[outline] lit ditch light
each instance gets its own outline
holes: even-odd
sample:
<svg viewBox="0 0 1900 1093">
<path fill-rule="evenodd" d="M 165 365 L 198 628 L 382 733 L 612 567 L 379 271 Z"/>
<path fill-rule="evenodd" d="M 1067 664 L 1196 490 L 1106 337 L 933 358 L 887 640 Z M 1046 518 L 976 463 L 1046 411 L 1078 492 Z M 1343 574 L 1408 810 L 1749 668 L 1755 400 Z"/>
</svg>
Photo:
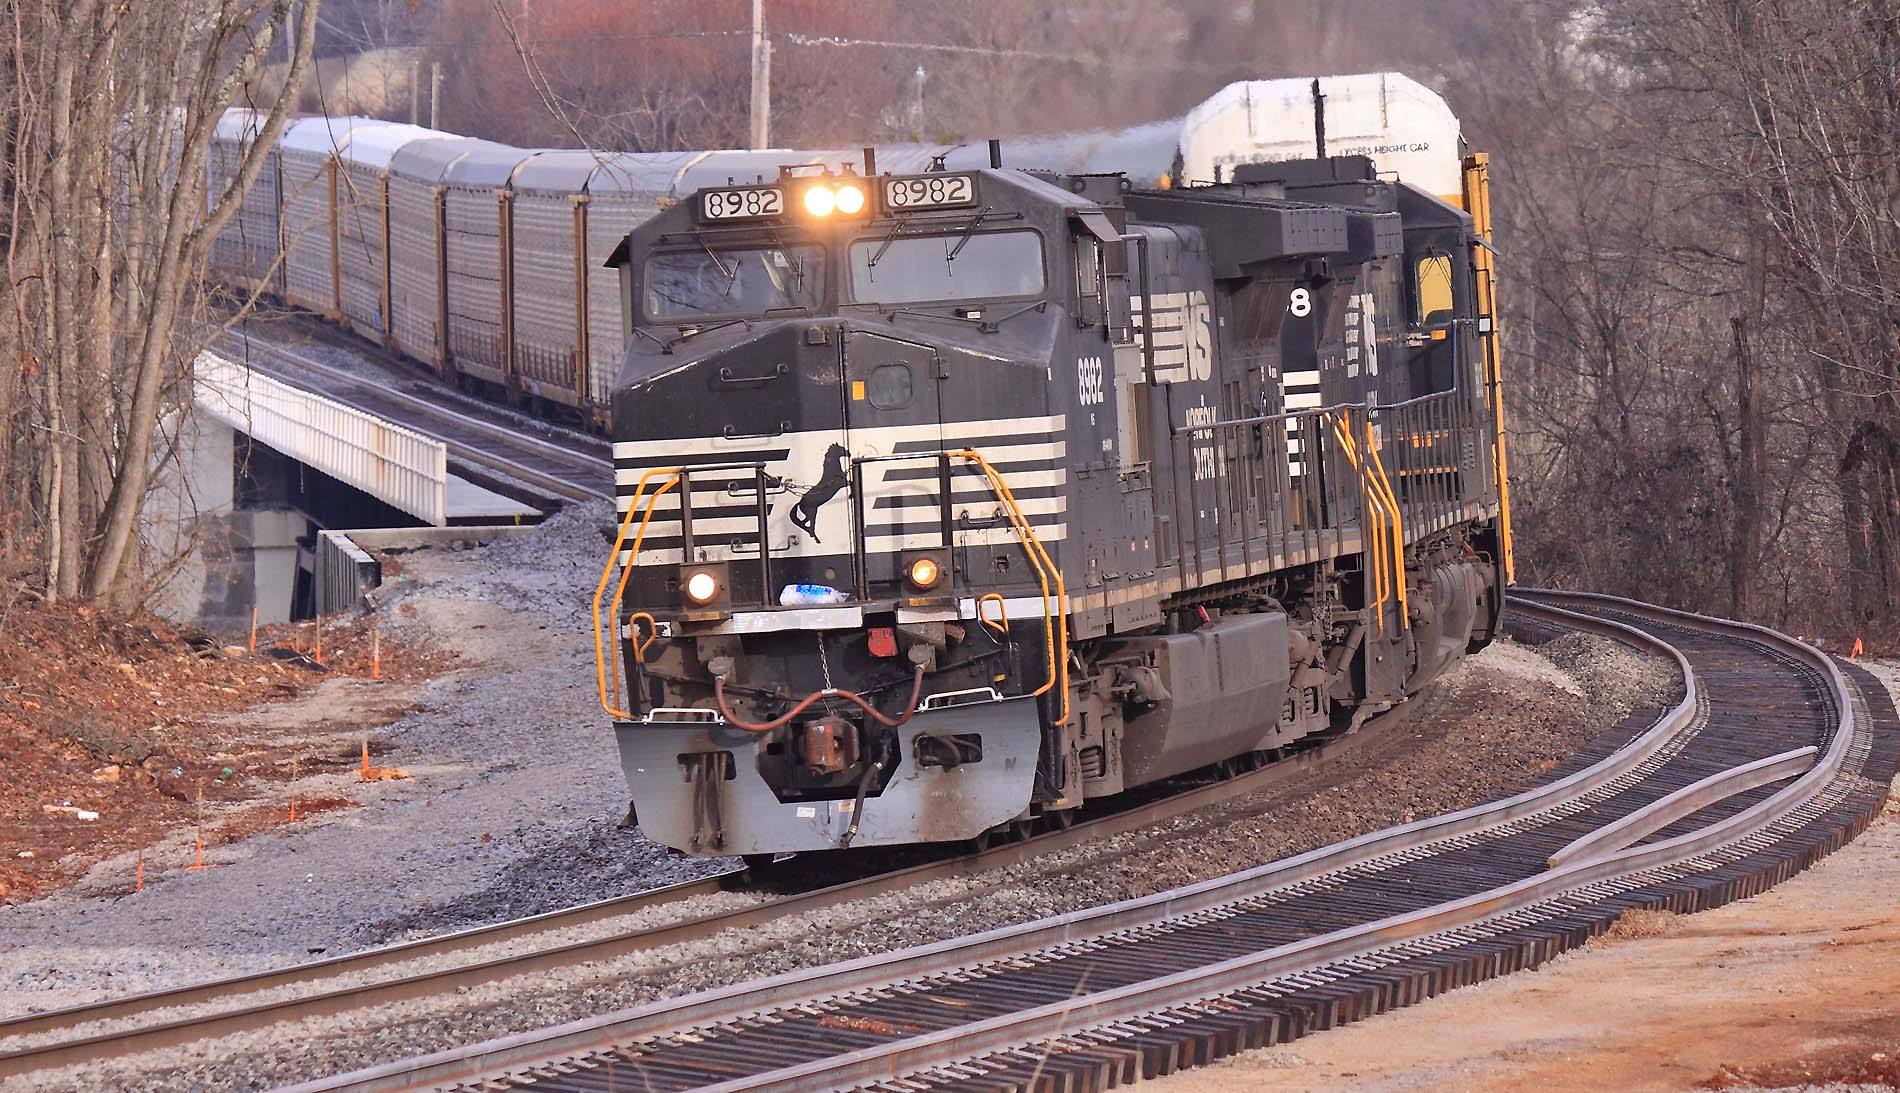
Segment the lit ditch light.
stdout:
<svg viewBox="0 0 1900 1093">
<path fill-rule="evenodd" d="M 910 564 L 907 575 L 909 582 L 918 590 L 930 590 L 938 584 L 942 576 L 942 565 L 933 557 L 919 557 Z"/>
<path fill-rule="evenodd" d="M 698 607 L 715 606 L 724 600 L 726 591 L 725 575 L 721 566 L 688 566 L 682 570 L 680 587 L 687 602 Z"/>
</svg>

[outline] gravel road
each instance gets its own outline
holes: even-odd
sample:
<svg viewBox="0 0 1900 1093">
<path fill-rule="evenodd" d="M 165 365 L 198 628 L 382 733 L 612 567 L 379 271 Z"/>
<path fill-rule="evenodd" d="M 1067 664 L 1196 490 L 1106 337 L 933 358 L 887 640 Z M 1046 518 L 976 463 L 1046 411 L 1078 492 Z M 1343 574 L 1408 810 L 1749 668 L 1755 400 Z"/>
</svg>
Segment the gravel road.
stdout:
<svg viewBox="0 0 1900 1093">
<path fill-rule="evenodd" d="M 626 811 L 626 794 L 609 730 L 597 705 L 586 614 L 604 549 L 596 528 L 612 517 L 606 504 L 567 509 L 529 535 L 477 548 L 428 550 L 399 557 L 400 575 L 378 593 L 388 635 L 446 643 L 460 654 L 460 667 L 419 689 L 415 711 L 373 734 L 389 744 L 376 761 L 409 770 L 412 780 L 338 784 L 364 805 L 207 852 L 214 869 L 148 873 L 144 892 L 103 896 L 86 883 L 47 899 L 0 908 L 0 1013 L 17 1014 L 288 964 L 423 933 L 480 924 L 632 892 L 733 867 L 736 861 L 688 861 L 616 825 Z M 130 867 L 111 861 L 99 869 L 121 879 Z"/>
</svg>

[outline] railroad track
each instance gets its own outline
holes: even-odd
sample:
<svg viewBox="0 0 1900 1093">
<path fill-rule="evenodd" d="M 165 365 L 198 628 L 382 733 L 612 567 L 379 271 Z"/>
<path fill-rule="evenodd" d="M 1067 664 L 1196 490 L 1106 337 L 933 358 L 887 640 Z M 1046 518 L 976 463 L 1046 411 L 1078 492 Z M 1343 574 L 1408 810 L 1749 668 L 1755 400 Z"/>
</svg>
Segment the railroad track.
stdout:
<svg viewBox="0 0 1900 1093">
<path fill-rule="evenodd" d="M 215 350 L 275 378 L 311 390 L 444 443 L 451 461 L 477 478 L 496 474 L 566 501 L 612 500 L 615 483 L 610 446 L 602 440 L 553 428 L 468 399 L 423 380 L 398 381 L 350 372 L 325 364 L 276 341 L 229 332 L 215 342 Z"/>
<path fill-rule="evenodd" d="M 1520 602 L 1519 626 L 1602 632 L 1678 660 L 1687 682 L 1684 699 L 1621 751 L 1608 741 L 1548 785 L 1502 802 L 1384 832 L 1193 888 L 869 961 L 800 973 L 582 1022 L 557 1035 L 535 1032 L 312 1084 L 307 1089 L 398 1088 L 459 1083 L 506 1072 L 541 1089 L 745 1087 L 827 1088 L 913 1070 L 920 1085 L 1031 1086 L 1061 1076 L 1094 1087 L 1279 1040 L 1543 959 L 1588 936 L 1630 905 L 1695 909 L 1750 892 L 1806 863 L 1800 852 L 1765 871 L 1744 868 L 1757 856 L 1798 846 L 1785 836 L 1716 863 L 1732 877 L 1655 863 L 1547 892 L 1617 863 L 1626 843 L 1710 837 L 1711 823 L 1741 823 L 1779 794 L 1772 781 L 1796 775 L 1839 799 L 1805 819 L 1810 858 L 1844 841 L 1882 797 L 1894 760 L 1858 745 L 1872 708 L 1893 717 L 1877 684 L 1871 701 L 1813 651 L 1774 635 L 1709 633 L 1694 619 L 1574 618 Z M 1011 846 L 647 929 L 622 929 L 500 956 L 479 954 L 495 942 L 527 940 L 656 906 L 703 897 L 735 883 L 735 873 L 566 911 L 255 975 L 0 1022 L 0 1079 L 72 1063 L 145 1052 L 319 1014 L 342 1012 L 713 935 L 931 880 L 996 868 L 1253 792 L 1358 745 L 1361 735 L 1244 776 Z M 1039 1005 L 1000 1005 L 984 996 L 998 989 Z M 1626 627 L 1633 620 L 1669 636 L 1684 649 Z M 444 956 L 468 958 L 418 971 L 410 962 Z M 1500 897 L 1495 890 L 1528 883 L 1545 887 Z M 1460 895 L 1459 884 L 1473 877 L 1491 885 Z M 1547 868 L 1551 856 L 1575 865 L 1568 873 Z M 982 1027 L 945 1017 L 975 1011 Z M 1248 982 L 1215 990 L 1219 975 Z"/>
<path fill-rule="evenodd" d="M 680 905 L 747 887 L 747 870 L 734 870 L 633 895 L 267 971 L 0 1020 L 0 1081 L 65 1065 L 163 1050 L 195 1041 L 320 1016 L 441 994 L 513 976 L 588 963 L 760 926 L 782 917 L 1010 865 L 1142 828 L 1270 788 L 1359 747 L 1409 718 L 1410 706 L 1403 706 L 1353 734 L 1253 771 L 1146 801 L 1016 842 L 772 898 L 744 907 L 684 917 L 661 926 L 608 929 L 581 940 L 547 941 L 577 929 L 665 906 Z M 527 947 L 504 955 L 482 951 L 515 942 Z"/>
<path fill-rule="evenodd" d="M 1784 636 L 1756 628 L 1597 597 L 1544 594 L 1516 605 L 1535 625 L 1609 632 L 1677 659 L 1686 679 L 1684 698 L 1632 742 L 1550 783 L 1502 801 L 1398 827 L 1186 888 L 950 941 L 745 983 L 308 1083 L 298 1091 L 531 1087 L 537 1090 L 1098 1089 L 1160 1074 L 1406 1004 L 1471 981 L 1535 965 L 1599 932 L 1630 908 L 1704 909 L 1760 891 L 1848 841 L 1880 807 L 1900 757 L 1892 703 L 1872 679 Z"/>
</svg>

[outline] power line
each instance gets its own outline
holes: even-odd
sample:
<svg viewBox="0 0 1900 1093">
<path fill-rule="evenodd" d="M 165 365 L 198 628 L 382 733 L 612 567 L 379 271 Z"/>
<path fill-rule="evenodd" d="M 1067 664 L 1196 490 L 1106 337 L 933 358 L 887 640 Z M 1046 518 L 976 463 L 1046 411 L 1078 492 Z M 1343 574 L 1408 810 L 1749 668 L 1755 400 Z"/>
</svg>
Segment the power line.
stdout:
<svg viewBox="0 0 1900 1093">
<path fill-rule="evenodd" d="M 1050 52 L 960 45 L 945 43 L 928 43 L 857 39 L 826 35 L 808 35 L 788 32 L 780 35 L 793 44 L 803 45 L 845 47 L 875 47 L 907 50 L 1033 59 L 1082 64 L 1104 64 L 1111 63 L 1105 59 Z"/>
<path fill-rule="evenodd" d="M 687 32 L 668 32 L 641 34 L 602 34 L 541 36 L 524 29 L 521 34 L 522 40 L 528 45 L 587 43 L 602 42 L 634 42 L 721 38 L 740 38 L 749 36 L 750 30 L 730 30 Z"/>
<path fill-rule="evenodd" d="M 940 43 L 851 38 L 837 35 L 819 35 L 767 30 L 763 36 L 792 45 L 839 48 L 878 48 L 905 51 L 983 56 L 1051 62 L 1102 68 L 1153 71 L 1159 69 L 1202 72 L 1256 70 L 1260 67 L 1252 62 L 1162 61 L 1147 57 L 1095 56 L 1059 52 Z M 537 36 L 524 31 L 520 38 L 528 48 L 548 45 L 609 42 L 646 42 L 703 39 L 735 39 L 749 37 L 750 30 L 583 35 Z"/>
</svg>

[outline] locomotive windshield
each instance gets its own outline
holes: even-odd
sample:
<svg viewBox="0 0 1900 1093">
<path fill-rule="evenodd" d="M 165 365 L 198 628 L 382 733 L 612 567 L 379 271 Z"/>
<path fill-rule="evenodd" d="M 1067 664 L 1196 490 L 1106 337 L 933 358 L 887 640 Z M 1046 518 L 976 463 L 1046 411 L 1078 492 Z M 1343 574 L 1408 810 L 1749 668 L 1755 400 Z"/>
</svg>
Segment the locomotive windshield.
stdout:
<svg viewBox="0 0 1900 1093">
<path fill-rule="evenodd" d="M 824 251 L 816 245 L 738 249 L 704 249 L 654 254 L 645 265 L 646 313 L 655 320 L 717 316 L 760 316 L 773 309 L 801 307 L 816 310 L 823 298 Z"/>
<path fill-rule="evenodd" d="M 861 240 L 849 244 L 850 291 L 853 302 L 895 304 L 1039 295 L 1046 285 L 1040 234 L 1026 230 Z"/>
</svg>

